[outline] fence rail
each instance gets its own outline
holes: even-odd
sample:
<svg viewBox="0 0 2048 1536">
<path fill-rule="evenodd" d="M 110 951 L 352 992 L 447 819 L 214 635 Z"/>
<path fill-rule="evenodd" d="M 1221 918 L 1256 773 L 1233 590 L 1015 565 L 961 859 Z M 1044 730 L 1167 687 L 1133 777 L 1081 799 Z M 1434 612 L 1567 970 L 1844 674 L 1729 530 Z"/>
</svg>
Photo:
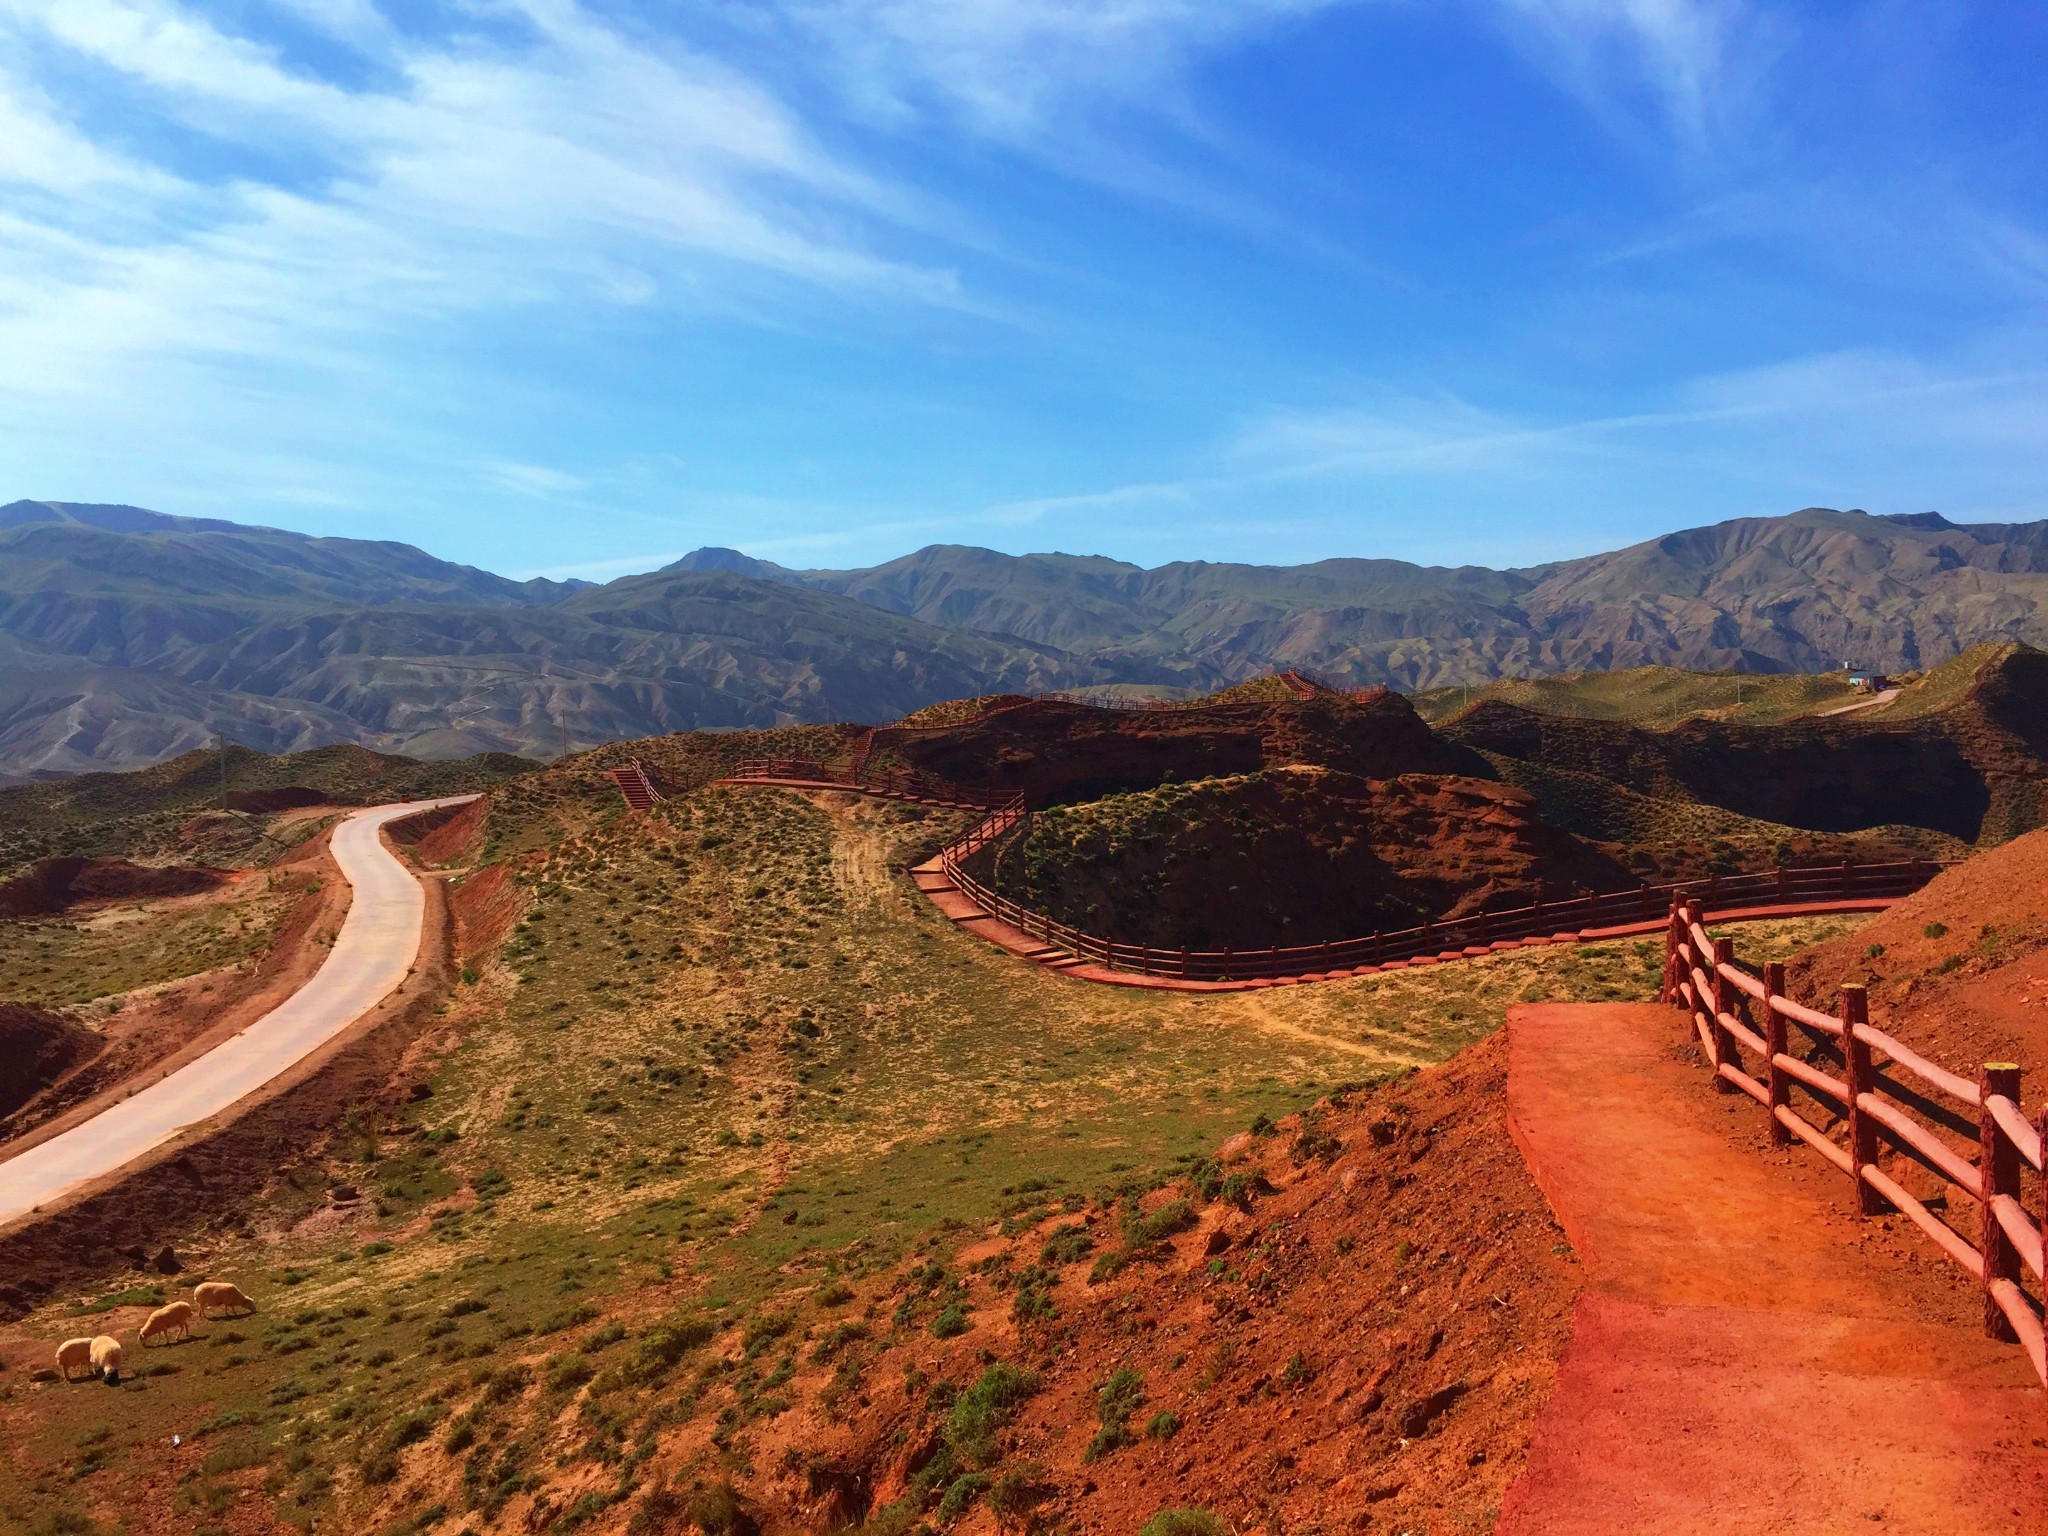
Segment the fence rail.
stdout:
<svg viewBox="0 0 2048 1536">
<path fill-rule="evenodd" d="M 2025 1284 L 2044 1280 L 2044 1226 L 2048 1226 L 2048 1185 L 2036 1183 L 2034 1212 L 2023 1201 L 2023 1168 L 2042 1174 L 2048 1109 L 2030 1121 L 2020 1108 L 2020 1068 L 2010 1063 L 1986 1063 L 1975 1082 L 1936 1064 L 1868 1021 L 1866 991 L 1861 985 L 1842 985 L 1836 1017 L 1786 998 L 1783 965 L 1767 963 L 1759 975 L 1736 961 L 1732 940 L 1708 935 L 1701 906 L 1680 898 L 1668 914 L 1663 1000 L 1685 1009 L 1716 1087 L 1747 1094 L 1763 1108 L 1772 1142 L 1785 1146 L 1797 1137 L 1850 1178 L 1853 1207 L 1860 1216 L 1894 1210 L 1911 1220 L 1947 1258 L 1983 1284 L 1985 1328 L 1991 1336 L 2021 1345 L 2043 1383 L 2048 1385 L 2048 1343 L 2044 1343 L 2043 1303 Z M 1916 1197 L 1895 1174 L 1915 1166 L 1939 1184 L 1940 1193 Z M 1954 1196 L 1978 1211 L 1974 1237 L 1947 1219 Z M 1817 1123 L 1794 1097 L 1796 1091 L 1827 1123 Z M 1805 1055 L 1792 1050 L 1793 1031 L 1804 1037 Z M 1839 1078 L 1815 1064 L 1817 1060 L 1841 1067 Z"/>
<path fill-rule="evenodd" d="M 1135 974 L 1208 982 L 1293 978 L 1426 963 L 1481 954 L 1531 941 L 1661 921 L 1678 897 L 1696 896 L 1711 910 L 1891 899 L 1909 894 L 1931 879 L 1940 866 L 1928 861 L 1816 866 L 1579 895 L 1352 938 L 1305 945 L 1209 950 L 1152 946 L 1080 930 L 1000 894 L 968 867 L 969 860 L 1028 822 L 1023 798 L 991 787 L 969 788 L 906 770 L 871 770 L 858 777 L 814 761 L 784 758 L 740 763 L 729 778 L 806 781 L 990 813 L 939 854 L 946 877 L 985 911 L 1047 945 L 1087 962 Z"/>
</svg>

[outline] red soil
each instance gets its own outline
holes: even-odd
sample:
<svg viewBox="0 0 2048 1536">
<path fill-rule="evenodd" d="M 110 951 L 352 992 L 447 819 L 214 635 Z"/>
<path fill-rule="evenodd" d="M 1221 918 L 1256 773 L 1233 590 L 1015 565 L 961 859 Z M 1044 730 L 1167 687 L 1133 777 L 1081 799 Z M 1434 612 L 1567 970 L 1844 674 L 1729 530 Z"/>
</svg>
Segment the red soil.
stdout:
<svg viewBox="0 0 2048 1536">
<path fill-rule="evenodd" d="M 1416 774 L 1380 782 L 1309 765 L 1249 776 L 1160 787 L 1146 795 L 1116 797 L 1080 811 L 1051 811 L 1034 818 L 1027 836 L 998 849 L 987 882 L 992 888 L 1071 927 L 1133 943 L 1201 950 L 1248 949 L 1337 941 L 1489 909 L 1516 907 L 1583 888 L 1611 890 L 1633 883 L 1629 872 L 1603 853 L 1536 820 L 1532 795 L 1489 780 Z"/>
<path fill-rule="evenodd" d="M 1872 1021 L 1939 1063 L 1971 1080 L 1986 1060 L 2016 1061 L 2025 1069 L 2028 1101 L 2038 1099 L 2048 1065 L 2048 830 L 2023 836 L 1954 867 L 1859 930 L 1809 951 L 1788 966 L 1788 989 L 1802 1000 L 1831 1011 L 1842 982 L 1863 982 L 1868 986 Z"/>
<path fill-rule="evenodd" d="M 1102 709 L 1050 699 L 1034 700 L 938 731 L 884 727 L 874 734 L 873 762 L 895 759 L 950 782 L 1023 792 L 1033 805 L 1086 800 L 1117 791 L 1155 786 L 1170 776 L 1184 781 L 1247 773 L 1288 763 L 1312 763 L 1379 780 L 1409 773 L 1487 773 L 1483 760 L 1436 737 L 1404 698 L 1382 689 L 1302 700 L 1232 703 L 1159 711 Z"/>
<path fill-rule="evenodd" d="M 1506 1131 L 1502 1042 L 1495 1038 L 1445 1064 L 1315 1115 L 1312 1133 L 1335 1141 L 1304 1147 L 1299 1116 L 1283 1122 L 1273 1137 L 1226 1142 L 1229 1171 L 1263 1176 L 1277 1191 L 1243 1209 L 1219 1201 L 1201 1209 L 1195 1226 L 1106 1282 L 1089 1284 L 1090 1259 L 1058 1268 L 1054 1320 L 1018 1327 L 1005 1277 L 1038 1262 L 1049 1231 L 1077 1220 L 1057 1217 L 1011 1239 L 992 1236 L 962 1251 L 973 1331 L 945 1345 L 919 1335 L 874 1372 L 870 1397 L 847 1423 L 830 1422 L 807 1403 L 776 1423 L 794 1453 L 778 1462 L 772 1445 L 755 1459 L 769 1476 L 748 1489 L 770 1530 L 810 1526 L 818 1486 L 865 1487 L 877 1506 L 900 1497 L 938 1422 L 930 1389 L 905 1386 L 904 1356 L 929 1378 L 966 1385 L 993 1356 L 1031 1367 L 1041 1384 L 1007 1435 L 1005 1466 L 1036 1460 L 1051 1496 L 1042 1512 L 1079 1531 L 1133 1532 L 1161 1507 L 1206 1506 L 1242 1529 L 1458 1529 L 1486 1523 L 1519 1470 L 1536 1411 L 1548 1394 L 1580 1275 Z M 1139 1373 L 1146 1401 L 1128 1424 L 1134 1443 L 1088 1462 L 1101 1382 L 1120 1368 Z M 1087 1216 L 1101 1252 L 1117 1244 L 1111 1212 Z M 1182 1421 L 1171 1438 L 1147 1438 L 1146 1425 L 1163 1410 Z M 990 1532 L 993 1517 L 978 1508 L 958 1530 Z M 1154 1210 L 1181 1190 L 1149 1198 Z"/>
<path fill-rule="evenodd" d="M 99 1035 L 59 1014 L 19 1004 L 0 1002 L 0 1118 L 10 1114 L 39 1092 L 98 1053 L 105 1044 Z"/>
<path fill-rule="evenodd" d="M 41 860 L 0 886 L 0 919 L 17 919 L 56 914 L 74 907 L 118 901 L 188 896 L 217 888 L 232 878 L 226 871 L 200 866 L 141 866 L 125 860 L 60 857 Z"/>
<path fill-rule="evenodd" d="M 1519 1007 L 1509 1017 L 1509 1114 L 1532 1169 L 1586 1264 L 1588 1279 L 1554 1393 L 1538 1425 L 1526 1476 L 1508 1494 L 1501 1532 L 1845 1532 L 1871 1529 L 1996 1534 L 2023 1529 L 2048 1492 L 2048 1443 L 2040 1437 L 2041 1393 L 2021 1350 L 1983 1337 L 1982 1294 L 1896 1217 L 1860 1221 L 1849 1215 L 1847 1182 L 1811 1153 L 1770 1148 L 1752 1101 L 1717 1095 L 1684 1043 L 1684 1018 L 1673 1009 L 1628 1004 Z"/>
</svg>

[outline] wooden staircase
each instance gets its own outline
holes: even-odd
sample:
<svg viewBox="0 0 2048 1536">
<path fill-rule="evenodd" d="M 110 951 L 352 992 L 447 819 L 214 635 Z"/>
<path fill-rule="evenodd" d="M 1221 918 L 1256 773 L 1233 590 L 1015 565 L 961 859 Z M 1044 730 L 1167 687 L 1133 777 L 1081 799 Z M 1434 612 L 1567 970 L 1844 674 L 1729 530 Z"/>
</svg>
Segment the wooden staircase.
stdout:
<svg viewBox="0 0 2048 1536">
<path fill-rule="evenodd" d="M 858 785 L 862 783 L 866 765 L 874 745 L 876 730 L 870 729 L 862 737 L 853 751 L 849 775 L 851 783 Z"/>
<path fill-rule="evenodd" d="M 610 769 L 608 773 L 618 787 L 630 810 L 637 814 L 646 815 L 661 798 L 638 763 L 633 762 L 623 766 Z"/>
</svg>

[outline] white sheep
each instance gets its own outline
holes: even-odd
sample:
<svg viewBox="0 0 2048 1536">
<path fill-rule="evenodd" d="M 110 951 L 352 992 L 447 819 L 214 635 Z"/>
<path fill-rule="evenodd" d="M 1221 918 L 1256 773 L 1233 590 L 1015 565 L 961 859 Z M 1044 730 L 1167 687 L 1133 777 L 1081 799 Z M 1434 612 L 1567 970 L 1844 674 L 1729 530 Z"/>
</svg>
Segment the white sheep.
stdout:
<svg viewBox="0 0 2048 1536">
<path fill-rule="evenodd" d="M 77 1369 L 84 1369 L 90 1372 L 92 1366 L 91 1353 L 94 1340 L 82 1337 L 68 1340 L 61 1344 L 56 1353 L 56 1363 L 66 1382 L 73 1380 L 72 1372 Z"/>
<path fill-rule="evenodd" d="M 240 1309 L 253 1313 L 257 1310 L 254 1303 L 234 1284 L 227 1282 L 205 1282 L 195 1288 L 193 1300 L 201 1319 L 209 1318 L 215 1309 L 226 1311 Z"/>
<path fill-rule="evenodd" d="M 110 1385 L 117 1385 L 119 1381 L 123 1355 L 122 1347 L 116 1337 L 103 1335 L 92 1339 L 90 1347 L 90 1362 L 95 1372 Z"/>
<path fill-rule="evenodd" d="M 159 1308 L 150 1314 L 139 1329 L 139 1341 L 145 1346 L 152 1337 L 189 1336 L 193 1307 L 190 1303 L 178 1301 Z"/>
</svg>

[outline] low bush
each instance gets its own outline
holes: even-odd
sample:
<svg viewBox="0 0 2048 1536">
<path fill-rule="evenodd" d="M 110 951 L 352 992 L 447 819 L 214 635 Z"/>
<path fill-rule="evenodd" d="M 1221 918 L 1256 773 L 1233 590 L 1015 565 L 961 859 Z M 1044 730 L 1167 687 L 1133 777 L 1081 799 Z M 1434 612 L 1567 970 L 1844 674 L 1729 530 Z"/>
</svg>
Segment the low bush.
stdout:
<svg viewBox="0 0 2048 1536">
<path fill-rule="evenodd" d="M 1227 1536 L 1228 1528 L 1223 1520 L 1209 1511 L 1197 1508 L 1160 1510 L 1141 1528 L 1139 1536 Z"/>
</svg>

